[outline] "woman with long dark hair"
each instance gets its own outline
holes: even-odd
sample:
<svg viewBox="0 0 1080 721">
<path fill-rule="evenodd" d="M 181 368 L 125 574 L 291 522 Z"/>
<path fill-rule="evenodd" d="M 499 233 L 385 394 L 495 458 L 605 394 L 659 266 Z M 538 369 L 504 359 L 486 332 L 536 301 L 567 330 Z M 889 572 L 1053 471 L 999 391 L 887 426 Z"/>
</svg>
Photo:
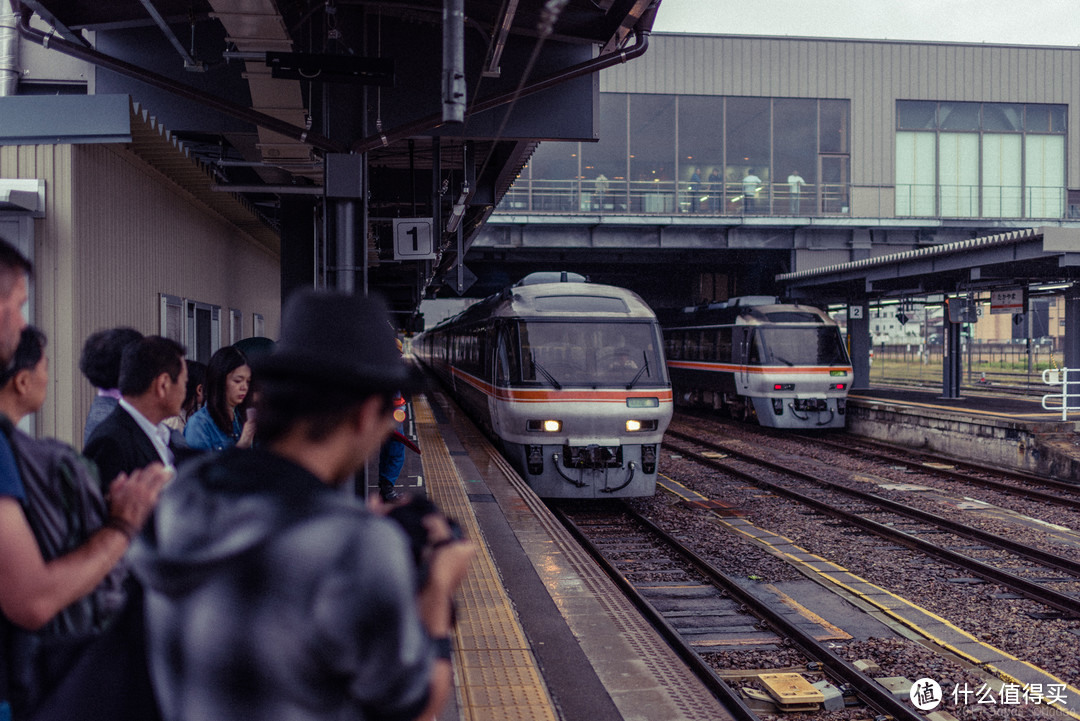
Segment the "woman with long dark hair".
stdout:
<svg viewBox="0 0 1080 721">
<path fill-rule="evenodd" d="M 234 446 L 244 448 L 251 446 L 255 432 L 254 418 L 248 418 L 249 396 L 251 373 L 246 356 L 234 346 L 226 346 L 214 353 L 207 366 L 204 388 L 205 404 L 190 417 L 184 429 L 184 438 L 191 448 L 209 450 L 223 450 Z"/>
</svg>

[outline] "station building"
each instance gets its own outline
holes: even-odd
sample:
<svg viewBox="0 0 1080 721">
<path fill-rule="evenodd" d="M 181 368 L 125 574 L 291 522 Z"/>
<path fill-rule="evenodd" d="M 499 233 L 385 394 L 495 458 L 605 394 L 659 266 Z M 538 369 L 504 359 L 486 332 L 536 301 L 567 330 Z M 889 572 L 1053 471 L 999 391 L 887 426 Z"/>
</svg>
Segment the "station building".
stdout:
<svg viewBox="0 0 1080 721">
<path fill-rule="evenodd" d="M 473 246 L 470 266 L 579 252 L 623 250 L 647 259 L 652 273 L 637 268 L 623 279 L 659 305 L 683 304 L 776 290 L 772 276 L 1025 228 L 1080 225 L 1080 48 L 808 38 L 655 34 L 649 52 L 635 62 L 601 72 L 596 142 L 541 144 Z"/>
</svg>

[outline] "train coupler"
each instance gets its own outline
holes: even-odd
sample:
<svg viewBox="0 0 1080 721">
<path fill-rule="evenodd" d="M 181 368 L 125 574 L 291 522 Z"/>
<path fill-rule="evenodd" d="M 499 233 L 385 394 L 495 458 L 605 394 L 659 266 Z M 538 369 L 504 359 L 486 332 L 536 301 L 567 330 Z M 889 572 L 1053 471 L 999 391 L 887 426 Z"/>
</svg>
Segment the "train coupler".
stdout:
<svg viewBox="0 0 1080 721">
<path fill-rule="evenodd" d="M 558 453 L 553 453 L 552 456 L 553 463 L 556 470 L 563 479 L 575 486 L 579 488 L 584 488 L 587 484 L 581 479 L 575 480 L 571 478 L 564 472 L 560 463 L 560 458 Z"/>
<path fill-rule="evenodd" d="M 600 493 L 614 493 L 621 490 L 629 485 L 633 480 L 636 468 L 636 464 L 631 460 L 628 465 L 626 478 L 622 484 L 613 488 L 605 488 L 601 489 Z"/>
</svg>

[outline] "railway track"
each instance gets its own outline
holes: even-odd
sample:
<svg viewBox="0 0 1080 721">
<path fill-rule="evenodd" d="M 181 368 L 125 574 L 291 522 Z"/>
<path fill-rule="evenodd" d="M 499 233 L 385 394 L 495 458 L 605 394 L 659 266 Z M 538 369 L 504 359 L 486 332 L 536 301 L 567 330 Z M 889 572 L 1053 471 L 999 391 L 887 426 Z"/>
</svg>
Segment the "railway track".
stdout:
<svg viewBox="0 0 1080 721">
<path fill-rule="evenodd" d="M 974 463 L 909 449 L 901 448 L 873 440 L 848 436 L 838 438 L 810 437 L 803 434 L 791 434 L 796 438 L 851 454 L 870 456 L 891 464 L 901 465 L 913 470 L 1034 500 L 1080 511 L 1080 484 L 1011 471 L 1005 471 Z"/>
<path fill-rule="evenodd" d="M 1080 563 L 1070 558 L 974 528 L 920 509 L 751 454 L 707 438 L 669 428 L 666 439 L 676 438 L 713 453 L 708 455 L 687 445 L 674 445 L 665 439 L 665 447 L 693 458 L 696 462 L 749 482 L 907 548 L 929 555 L 988 581 L 994 582 L 1068 616 L 1080 616 L 1080 597 L 1075 589 L 1080 589 Z M 1009 553 L 1006 563 L 1015 566 L 1021 558 L 1024 576 L 1005 568 L 943 546 L 942 531 Z M 810 495 L 781 482 L 764 480 L 760 468 L 826 490 L 828 495 Z M 884 511 L 895 516 L 888 522 L 870 519 L 869 515 L 880 516 Z M 1067 584 L 1073 592 L 1067 593 L 1051 587 L 1051 583 Z M 852 510 L 844 508 L 853 499 L 863 507 Z M 920 525 L 904 530 L 900 527 L 913 521 Z M 934 535 L 933 542 L 921 536 Z M 906 520 L 897 524 L 896 515 Z M 728 458 L 715 458 L 716 453 L 722 454 Z M 1060 573 L 1068 574 L 1068 578 L 1057 577 Z"/>
<path fill-rule="evenodd" d="M 921 720 L 920 714 L 834 651 L 805 624 L 791 618 L 790 609 L 782 609 L 744 588 L 737 580 L 725 574 L 659 526 L 624 504 L 583 511 L 555 505 L 554 512 L 699 676 L 739 720 L 756 721 L 763 710 L 803 711 L 805 719 L 830 707 L 863 703 L 878 713 L 901 721 Z M 738 689 L 731 683 L 744 675 L 728 674 L 723 679 L 702 656 L 725 642 L 797 648 L 806 662 L 800 671 L 829 679 L 812 687 L 802 674 L 793 674 L 788 666 L 774 674 L 753 673 L 771 694 L 771 706 L 752 708 L 743 697 L 756 692 Z M 832 700 L 828 707 L 823 702 L 826 692 Z"/>
</svg>

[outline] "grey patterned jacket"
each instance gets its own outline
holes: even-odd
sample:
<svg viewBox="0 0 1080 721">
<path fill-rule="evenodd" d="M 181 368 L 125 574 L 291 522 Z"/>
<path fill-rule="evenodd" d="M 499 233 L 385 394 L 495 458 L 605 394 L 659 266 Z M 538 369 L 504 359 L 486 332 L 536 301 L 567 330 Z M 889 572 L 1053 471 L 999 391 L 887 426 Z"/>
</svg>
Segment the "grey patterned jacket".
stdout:
<svg viewBox="0 0 1080 721">
<path fill-rule="evenodd" d="M 427 702 L 434 649 L 420 621 L 415 600 L 416 578 L 405 535 L 392 521 L 372 514 L 357 501 L 326 486 L 302 468 L 267 451 L 233 449 L 186 466 L 162 496 L 154 518 L 129 554 L 133 569 L 145 586 L 152 678 L 166 721 L 253 719 L 263 721 L 413 719 Z"/>
</svg>

